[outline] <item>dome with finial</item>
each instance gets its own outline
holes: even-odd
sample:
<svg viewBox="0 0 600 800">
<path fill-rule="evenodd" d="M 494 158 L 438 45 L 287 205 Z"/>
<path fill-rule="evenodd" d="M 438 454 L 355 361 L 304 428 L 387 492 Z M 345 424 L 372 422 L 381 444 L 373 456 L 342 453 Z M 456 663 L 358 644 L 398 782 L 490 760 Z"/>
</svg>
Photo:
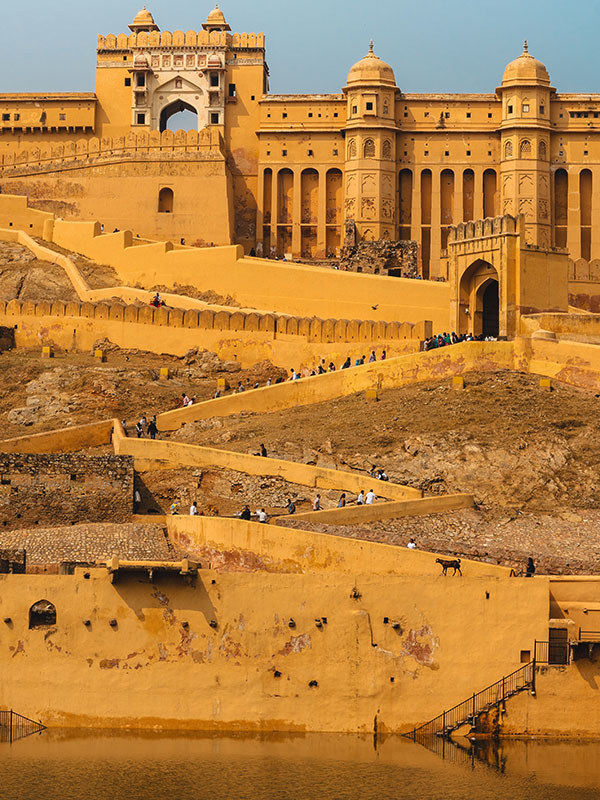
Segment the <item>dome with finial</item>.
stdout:
<svg viewBox="0 0 600 800">
<path fill-rule="evenodd" d="M 383 84 L 385 85 L 396 86 L 395 77 L 392 67 L 375 55 L 373 47 L 373 42 L 371 39 L 368 54 L 350 68 L 347 80 L 347 86 L 364 84 L 379 85 Z"/>
<path fill-rule="evenodd" d="M 508 64 L 505 70 L 502 83 L 503 86 L 513 86 L 532 83 L 550 85 L 550 79 L 549 74 L 544 64 L 532 56 L 529 52 L 527 40 L 525 40 L 523 53 L 519 57 Z"/>
<path fill-rule="evenodd" d="M 144 6 L 138 13 L 134 19 L 133 23 L 128 26 L 133 32 L 150 31 L 157 31 L 159 29 L 154 20 L 152 13 Z"/>
<path fill-rule="evenodd" d="M 213 30 L 230 31 L 231 29 L 226 20 L 223 12 L 217 4 L 213 10 L 209 13 L 206 21 L 203 25 L 204 30 Z"/>
</svg>

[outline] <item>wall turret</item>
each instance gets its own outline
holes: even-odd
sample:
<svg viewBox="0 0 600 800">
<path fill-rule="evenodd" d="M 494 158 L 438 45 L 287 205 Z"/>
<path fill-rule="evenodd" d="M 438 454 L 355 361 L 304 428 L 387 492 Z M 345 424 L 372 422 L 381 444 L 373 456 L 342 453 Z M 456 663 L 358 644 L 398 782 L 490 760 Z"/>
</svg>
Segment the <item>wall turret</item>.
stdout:
<svg viewBox="0 0 600 800">
<path fill-rule="evenodd" d="M 395 119 L 395 100 L 398 89 L 392 67 L 375 56 L 372 40 L 367 55 L 351 68 L 344 91 L 347 97 L 346 156 L 345 216 L 347 221 L 354 220 L 359 239 L 372 240 L 383 238 L 395 238 L 396 222 L 396 189 L 395 172 L 397 127 Z"/>
<path fill-rule="evenodd" d="M 502 102 L 501 143 L 501 164 L 502 210 L 504 214 L 523 214 L 525 219 L 525 237 L 527 242 L 542 247 L 551 246 L 550 177 L 550 97 L 555 90 L 551 87 L 549 74 L 544 64 L 532 56 L 525 40 L 523 53 L 506 66 L 501 87 L 497 90 Z"/>
</svg>

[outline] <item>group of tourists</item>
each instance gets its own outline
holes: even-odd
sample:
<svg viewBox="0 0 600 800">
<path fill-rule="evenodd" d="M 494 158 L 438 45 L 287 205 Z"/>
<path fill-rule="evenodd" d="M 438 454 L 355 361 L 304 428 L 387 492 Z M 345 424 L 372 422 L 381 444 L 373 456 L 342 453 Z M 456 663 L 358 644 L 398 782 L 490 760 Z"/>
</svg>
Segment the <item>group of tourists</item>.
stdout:
<svg viewBox="0 0 600 800">
<path fill-rule="evenodd" d="M 482 334 L 475 336 L 471 333 L 458 335 L 454 331 L 450 333 L 445 332 L 426 338 L 423 344 L 423 350 L 426 351 L 464 342 L 471 341 L 496 341 L 496 338 L 492 336 L 485 336 Z"/>
<path fill-rule="evenodd" d="M 290 369 L 290 381 L 297 380 L 303 377 L 309 377 L 334 372 L 338 369 L 332 360 L 327 364 L 326 359 L 322 358 L 317 366 L 311 369 L 310 372 L 306 371 L 304 375 L 294 368 Z M 340 370 L 348 369 L 353 366 L 356 367 L 376 362 L 378 359 L 375 350 L 372 350 L 368 358 L 364 355 L 355 358 L 352 364 L 352 359 L 349 355 L 339 367 Z M 385 361 L 387 358 L 387 352 L 383 349 L 378 360 Z"/>
<path fill-rule="evenodd" d="M 145 434 L 151 439 L 155 439 L 158 433 L 157 419 L 155 414 L 148 422 L 147 415 L 143 413 L 135 424 L 135 430 L 137 438 L 143 438 Z M 125 436 L 128 436 L 128 429 L 127 420 L 123 419 L 121 423 Z"/>
</svg>

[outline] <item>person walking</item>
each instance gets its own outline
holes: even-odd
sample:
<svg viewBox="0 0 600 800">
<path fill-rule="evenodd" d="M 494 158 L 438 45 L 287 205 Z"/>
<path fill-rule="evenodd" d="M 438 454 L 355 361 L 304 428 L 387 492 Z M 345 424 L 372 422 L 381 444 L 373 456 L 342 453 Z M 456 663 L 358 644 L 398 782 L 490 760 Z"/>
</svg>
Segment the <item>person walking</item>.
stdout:
<svg viewBox="0 0 600 800">
<path fill-rule="evenodd" d="M 268 520 L 268 517 L 266 513 L 264 508 L 261 508 L 259 512 L 258 510 L 256 515 L 257 515 L 259 523 L 264 524 L 266 524 Z"/>
<path fill-rule="evenodd" d="M 261 443 L 260 448 L 260 456 L 266 458 L 267 456 L 267 451 L 265 446 L 264 443 Z"/>
<path fill-rule="evenodd" d="M 244 508 L 240 513 L 239 515 L 240 519 L 248 521 L 252 520 L 251 519 L 251 513 L 248 505 L 246 504 Z"/>
<path fill-rule="evenodd" d="M 196 501 L 193 501 L 190 507 L 189 512 L 190 516 L 194 516 L 198 515 L 198 510 Z"/>
<path fill-rule="evenodd" d="M 407 546 L 407 548 L 412 550 L 417 549 L 417 546 L 415 541 L 414 538 L 411 538 Z"/>
<path fill-rule="evenodd" d="M 151 439 L 154 440 L 158 431 L 156 420 L 156 416 L 153 417 L 147 427 L 148 433 Z"/>
<path fill-rule="evenodd" d="M 532 557 L 529 557 L 528 560 L 526 568 L 526 577 L 528 578 L 532 577 L 535 573 L 536 569 L 534 561 Z"/>
<path fill-rule="evenodd" d="M 142 437 L 143 433 L 143 427 L 141 419 L 136 423 L 136 431 L 137 437 L 138 439 Z"/>
<path fill-rule="evenodd" d="M 359 493 L 356 501 L 357 505 L 363 505 L 365 500 L 365 497 L 364 490 L 361 489 Z"/>
<path fill-rule="evenodd" d="M 321 501 L 320 494 L 317 494 L 315 499 L 313 503 L 313 511 L 317 511 L 321 510 Z"/>
<path fill-rule="evenodd" d="M 376 361 L 376 355 L 374 350 L 373 350 L 370 355 L 369 358 L 368 363 L 372 363 Z"/>
<path fill-rule="evenodd" d="M 184 393 L 186 392 L 182 393 L 182 403 L 183 407 L 187 407 L 189 405 L 190 401 L 190 399 L 186 393 Z"/>
<path fill-rule="evenodd" d="M 370 489 L 366 496 L 365 501 L 366 504 L 373 504 L 375 499 L 376 499 L 376 496 L 372 489 Z"/>
<path fill-rule="evenodd" d="M 171 515 L 178 515 L 179 513 L 179 503 L 178 501 L 174 501 L 171 505 L 170 507 L 170 511 Z"/>
<path fill-rule="evenodd" d="M 288 502 L 287 510 L 289 515 L 295 514 L 296 510 L 296 506 L 291 497 Z"/>
<path fill-rule="evenodd" d="M 346 506 L 346 494 L 342 493 L 340 496 L 337 507 L 342 508 Z"/>
</svg>

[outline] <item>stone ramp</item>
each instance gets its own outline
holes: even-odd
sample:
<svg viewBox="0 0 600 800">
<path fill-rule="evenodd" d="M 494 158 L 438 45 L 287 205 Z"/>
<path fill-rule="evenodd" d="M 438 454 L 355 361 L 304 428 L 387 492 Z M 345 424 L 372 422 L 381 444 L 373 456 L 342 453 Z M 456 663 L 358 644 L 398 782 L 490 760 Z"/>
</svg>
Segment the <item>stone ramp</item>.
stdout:
<svg viewBox="0 0 600 800">
<path fill-rule="evenodd" d="M 49 528 L 33 528 L 9 531 L 0 531 L 0 548 L 14 548 L 26 550 L 28 567 L 47 565 L 58 565 L 63 562 L 78 562 L 91 563 L 105 561 L 113 556 L 126 560 L 159 561 L 180 561 L 179 552 L 169 541 L 164 528 L 161 524 L 123 524 L 99 523 Z"/>
</svg>

